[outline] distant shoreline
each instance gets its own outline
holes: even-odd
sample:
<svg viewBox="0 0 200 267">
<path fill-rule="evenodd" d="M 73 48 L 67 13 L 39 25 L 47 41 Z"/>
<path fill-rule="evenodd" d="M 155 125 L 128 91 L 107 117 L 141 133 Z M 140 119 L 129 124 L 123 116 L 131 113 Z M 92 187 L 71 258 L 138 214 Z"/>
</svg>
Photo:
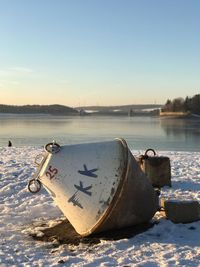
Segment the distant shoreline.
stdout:
<svg viewBox="0 0 200 267">
<path fill-rule="evenodd" d="M 200 115 L 199 114 L 195 114 L 188 111 L 189 112 L 160 112 L 160 118 L 167 119 L 200 119 Z"/>
<path fill-rule="evenodd" d="M 12 115 L 39 115 L 43 116 L 47 115 L 60 116 L 131 116 L 129 117 L 136 116 L 154 116 L 159 114 L 159 109 L 161 105 L 148 104 L 146 105 L 135 105 L 113 106 L 91 106 L 85 107 L 73 108 L 66 106 L 56 104 L 54 105 L 30 105 L 20 106 L 4 105 L 0 104 L 0 115 L 5 114 Z"/>
<path fill-rule="evenodd" d="M 192 117 L 192 116 L 191 112 L 164 112 L 166 111 L 162 112 L 161 110 L 160 115 L 160 117 L 163 118 L 185 118 Z"/>
</svg>

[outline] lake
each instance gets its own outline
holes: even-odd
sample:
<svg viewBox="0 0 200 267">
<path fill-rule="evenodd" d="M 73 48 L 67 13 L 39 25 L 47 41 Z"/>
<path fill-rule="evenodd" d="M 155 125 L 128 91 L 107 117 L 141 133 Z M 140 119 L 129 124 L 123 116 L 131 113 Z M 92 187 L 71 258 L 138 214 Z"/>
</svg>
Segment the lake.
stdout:
<svg viewBox="0 0 200 267">
<path fill-rule="evenodd" d="M 150 148 L 157 150 L 190 151 L 200 151 L 200 119 L 173 119 L 154 117 L 126 117 L 115 116 L 111 117 L 85 116 L 80 117 L 78 116 L 69 117 L 38 115 L 14 115 L 0 114 L 0 146 L 7 146 L 8 140 L 12 140 L 13 146 L 42 146 L 51 141 L 54 140 L 60 144 L 71 144 L 87 142 L 110 140 L 117 137 L 123 137 L 127 142 L 130 149 L 143 150 Z"/>
</svg>

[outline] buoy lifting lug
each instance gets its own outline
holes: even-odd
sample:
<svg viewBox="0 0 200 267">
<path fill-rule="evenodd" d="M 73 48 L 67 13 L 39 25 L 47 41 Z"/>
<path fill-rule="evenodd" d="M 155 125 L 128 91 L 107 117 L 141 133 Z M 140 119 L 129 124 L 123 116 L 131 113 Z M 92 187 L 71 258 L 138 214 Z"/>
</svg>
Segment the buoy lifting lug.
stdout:
<svg viewBox="0 0 200 267">
<path fill-rule="evenodd" d="M 45 145 L 45 150 L 51 154 L 54 154 L 59 152 L 61 148 L 61 147 L 58 143 L 54 142 L 50 143 L 49 143 Z"/>
<path fill-rule="evenodd" d="M 31 179 L 28 184 L 28 189 L 31 193 L 35 194 L 33 193 L 38 193 L 40 190 L 42 185 L 40 181 L 37 179 Z"/>
</svg>

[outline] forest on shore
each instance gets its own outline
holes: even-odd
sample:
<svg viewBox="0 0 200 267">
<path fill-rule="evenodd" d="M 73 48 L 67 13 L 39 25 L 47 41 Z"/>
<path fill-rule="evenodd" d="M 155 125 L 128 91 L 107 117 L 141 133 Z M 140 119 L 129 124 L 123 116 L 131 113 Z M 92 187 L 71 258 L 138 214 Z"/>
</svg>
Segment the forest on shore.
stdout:
<svg viewBox="0 0 200 267">
<path fill-rule="evenodd" d="M 188 97 L 188 95 L 185 99 L 180 97 L 181 98 L 176 98 L 172 100 L 168 99 L 162 109 L 163 112 L 189 112 L 193 114 L 200 114 L 200 94 L 197 94 L 192 97 Z"/>
</svg>

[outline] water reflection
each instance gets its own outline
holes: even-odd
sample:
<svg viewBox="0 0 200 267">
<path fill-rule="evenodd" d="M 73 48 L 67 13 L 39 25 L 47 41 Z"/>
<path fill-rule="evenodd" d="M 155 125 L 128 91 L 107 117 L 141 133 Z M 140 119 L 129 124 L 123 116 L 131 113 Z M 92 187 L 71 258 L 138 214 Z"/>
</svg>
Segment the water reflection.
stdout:
<svg viewBox="0 0 200 267">
<path fill-rule="evenodd" d="M 196 119 L 191 120 L 185 119 L 170 119 L 155 117 L 92 117 L 70 117 L 30 115 L 31 116 L 17 115 L 0 115 L 0 146 L 6 146 L 9 139 L 12 140 L 14 146 L 29 145 L 33 145 L 38 146 L 43 145 L 50 141 L 55 140 L 61 144 L 70 144 L 88 142 L 109 140 L 117 137 L 121 137 L 125 138 L 128 144 L 131 149 L 145 150 L 150 147 L 151 147 L 157 150 L 175 150 L 196 151 L 200 151 L 200 140 L 199 136 L 200 132 L 200 120 Z"/>
<path fill-rule="evenodd" d="M 167 136 L 172 136 L 179 137 L 187 139 L 188 138 L 190 139 L 199 138 L 200 130 L 200 120 L 198 119 L 171 119 L 163 118 L 160 120 L 161 126 L 164 130 Z"/>
<path fill-rule="evenodd" d="M 182 148 L 186 148 L 186 150 L 200 151 L 200 120 L 195 118 L 195 119 L 168 118 L 161 118 L 160 120 L 160 124 L 166 135 L 168 140 L 172 140 L 176 141 L 176 144 L 181 144 L 182 147 L 180 147 L 181 150 L 185 150 Z"/>
</svg>

